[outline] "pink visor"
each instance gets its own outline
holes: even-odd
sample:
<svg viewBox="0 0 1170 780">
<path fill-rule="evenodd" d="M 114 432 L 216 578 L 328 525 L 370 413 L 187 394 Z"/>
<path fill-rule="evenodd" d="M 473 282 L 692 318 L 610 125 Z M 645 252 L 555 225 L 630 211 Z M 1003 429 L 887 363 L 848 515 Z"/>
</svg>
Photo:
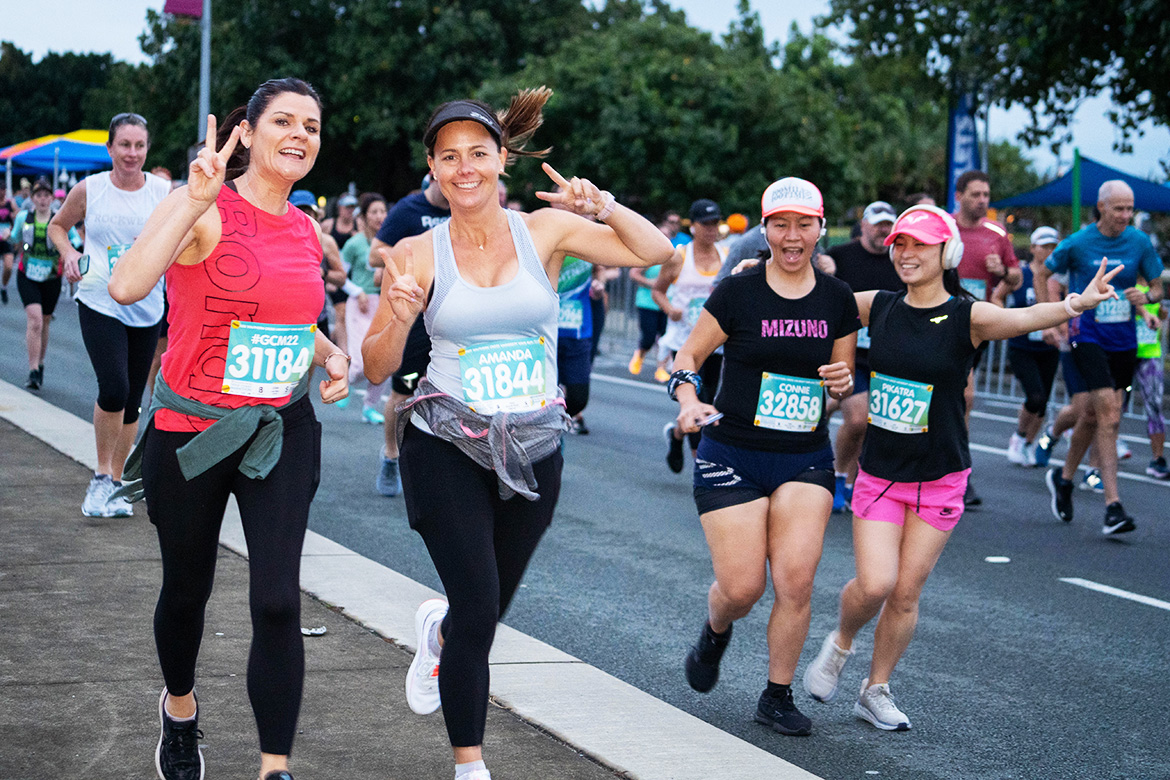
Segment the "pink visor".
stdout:
<svg viewBox="0 0 1170 780">
<path fill-rule="evenodd" d="M 925 244 L 931 245 L 942 244 L 952 237 L 952 230 L 942 216 L 925 210 L 911 210 L 899 217 L 888 236 L 883 241 L 886 246 L 892 245 L 899 234 L 904 234 L 912 237 Z"/>
</svg>

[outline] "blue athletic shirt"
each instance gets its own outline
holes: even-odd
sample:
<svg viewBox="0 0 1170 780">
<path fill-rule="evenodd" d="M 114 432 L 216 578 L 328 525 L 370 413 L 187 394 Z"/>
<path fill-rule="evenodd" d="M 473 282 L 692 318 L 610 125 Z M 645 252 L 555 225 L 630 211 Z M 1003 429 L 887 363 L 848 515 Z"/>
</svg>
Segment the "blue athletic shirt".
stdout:
<svg viewBox="0 0 1170 780">
<path fill-rule="evenodd" d="M 1147 235 L 1132 226 L 1127 226 L 1119 236 L 1111 238 L 1102 235 L 1095 222 L 1061 241 L 1045 264 L 1048 269 L 1058 273 L 1067 271 L 1070 277 L 1069 288 L 1072 292 L 1082 292 L 1092 280 L 1103 256 L 1107 258 L 1109 270 L 1120 264 L 1125 267 L 1111 282 L 1121 299 L 1104 301 L 1094 310 L 1088 310 L 1069 323 L 1070 343 L 1088 342 L 1097 344 L 1107 352 L 1135 350 L 1137 346 L 1134 313 L 1123 291 L 1135 285 L 1139 275 L 1148 281 L 1158 279 L 1162 275 L 1163 266 Z"/>
<path fill-rule="evenodd" d="M 590 299 L 593 265 L 583 260 L 566 255 L 559 275 L 557 291 L 559 299 L 558 338 L 592 339 L 592 308 Z"/>
<path fill-rule="evenodd" d="M 1034 305 L 1036 301 L 1033 273 L 1029 264 L 1025 263 L 1021 265 L 1023 277 L 1022 285 L 1007 296 L 1006 302 L 1007 308 L 1024 308 Z M 1038 330 L 1018 336 L 1012 337 L 1007 341 L 1012 348 L 1033 352 L 1048 352 L 1057 348 L 1043 340 L 1042 331 Z"/>
</svg>

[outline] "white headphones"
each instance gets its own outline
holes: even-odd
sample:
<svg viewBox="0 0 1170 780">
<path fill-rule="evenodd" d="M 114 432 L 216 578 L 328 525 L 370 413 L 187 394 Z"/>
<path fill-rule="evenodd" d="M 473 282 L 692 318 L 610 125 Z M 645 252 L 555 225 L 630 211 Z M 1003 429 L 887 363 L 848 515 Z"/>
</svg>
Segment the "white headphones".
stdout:
<svg viewBox="0 0 1170 780">
<path fill-rule="evenodd" d="M 952 216 L 942 209 L 931 205 L 922 204 L 909 207 L 900 215 L 895 223 L 895 228 L 909 213 L 917 211 L 924 211 L 935 215 L 941 218 L 950 230 L 951 236 L 943 245 L 942 258 L 943 270 L 951 270 L 957 268 L 961 261 L 964 249 L 957 224 Z M 894 247 L 892 243 L 888 250 L 892 259 Z"/>
</svg>

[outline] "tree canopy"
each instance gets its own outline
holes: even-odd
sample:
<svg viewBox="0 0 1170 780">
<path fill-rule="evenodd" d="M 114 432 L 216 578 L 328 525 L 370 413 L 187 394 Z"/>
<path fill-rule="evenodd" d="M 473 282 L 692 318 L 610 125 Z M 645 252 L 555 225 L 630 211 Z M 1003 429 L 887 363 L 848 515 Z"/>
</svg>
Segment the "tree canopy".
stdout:
<svg viewBox="0 0 1170 780">
<path fill-rule="evenodd" d="M 1031 146 L 1049 139 L 1056 148 L 1070 136 L 1067 128 L 1075 110 L 1087 98 L 1108 90 L 1117 108 L 1109 115 L 1121 132 L 1118 148 L 1128 151 L 1128 140 L 1144 120 L 1170 125 L 1170 5 L 1163 0 L 1065 0 L 1040 4 L 1007 0 L 831 0 L 831 11 L 822 24 L 842 25 L 851 38 L 850 53 L 863 60 L 893 56 L 913 61 L 946 88 L 976 92 L 984 102 L 1008 106 L 1020 104 L 1030 112 L 1031 124 L 1021 135 Z"/>
</svg>

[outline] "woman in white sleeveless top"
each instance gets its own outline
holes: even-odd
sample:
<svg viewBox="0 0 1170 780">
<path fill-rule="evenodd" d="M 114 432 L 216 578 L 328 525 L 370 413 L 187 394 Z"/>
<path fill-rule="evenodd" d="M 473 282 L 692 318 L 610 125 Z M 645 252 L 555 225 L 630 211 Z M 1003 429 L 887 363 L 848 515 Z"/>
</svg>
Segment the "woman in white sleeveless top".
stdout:
<svg viewBox="0 0 1170 780">
<path fill-rule="evenodd" d="M 131 505 L 123 498 L 110 499 L 110 495 L 121 483 L 122 468 L 137 435 L 140 402 L 154 354 L 163 313 L 163 282 L 138 303 L 124 306 L 111 299 L 107 287 L 114 264 L 138 236 L 151 212 L 170 192 L 170 181 L 142 171 L 150 143 L 146 120 L 136 113 L 121 113 L 111 120 L 107 145 L 114 169 L 87 177 L 71 190 L 49 227 L 49 236 L 62 256 L 66 281 L 80 283 L 76 292 L 82 336 L 99 383 L 93 418 L 99 467 L 91 481 L 82 508 L 83 515 L 95 517 L 131 516 Z M 86 228 L 83 252 L 76 250 L 68 240 L 68 231 L 84 219 Z"/>
<path fill-rule="evenodd" d="M 520 92 L 503 113 L 475 100 L 442 104 L 430 120 L 424 138 L 431 173 L 451 207 L 450 221 L 420 236 L 404 239 L 388 252 L 380 306 L 362 349 L 369 381 L 380 382 L 398 367 L 410 325 L 422 311 L 432 339 L 431 362 L 415 396 L 400 408 L 401 471 L 409 521 L 427 545 L 449 599 L 424 602 L 416 617 L 418 651 L 406 680 L 408 703 L 420 715 L 442 708 L 460 780 L 489 780 L 481 751 L 488 695 L 488 655 L 496 627 L 551 516 L 558 496 L 562 462 L 558 445 L 569 423 L 556 387 L 557 297 L 555 287 L 565 255 L 611 266 L 647 266 L 666 262 L 673 252 L 669 242 L 656 227 L 583 178 L 566 180 L 545 163 L 544 169 L 561 191 L 536 195 L 567 210 L 549 208 L 530 213 L 511 212 L 500 206 L 496 187 L 507 163 L 526 153 L 523 146 L 541 122 L 541 109 L 552 92 L 544 88 Z"/>
</svg>

